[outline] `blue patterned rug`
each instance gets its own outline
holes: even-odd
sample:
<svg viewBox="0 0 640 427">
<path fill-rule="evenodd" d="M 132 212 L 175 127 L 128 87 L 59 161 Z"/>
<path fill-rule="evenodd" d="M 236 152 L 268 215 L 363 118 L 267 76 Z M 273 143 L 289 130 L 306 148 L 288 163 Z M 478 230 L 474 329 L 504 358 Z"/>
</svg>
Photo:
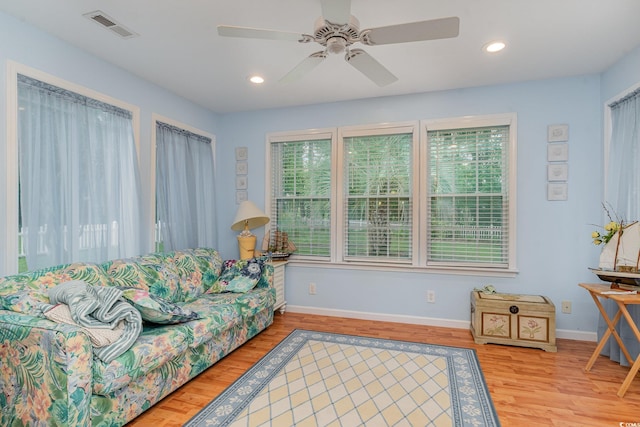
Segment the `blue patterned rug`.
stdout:
<svg viewBox="0 0 640 427">
<path fill-rule="evenodd" d="M 300 330 L 295 330 L 242 376 L 188 422 L 185 426 L 368 426 L 501 426 L 496 413 L 474 350 L 469 349 Z"/>
</svg>

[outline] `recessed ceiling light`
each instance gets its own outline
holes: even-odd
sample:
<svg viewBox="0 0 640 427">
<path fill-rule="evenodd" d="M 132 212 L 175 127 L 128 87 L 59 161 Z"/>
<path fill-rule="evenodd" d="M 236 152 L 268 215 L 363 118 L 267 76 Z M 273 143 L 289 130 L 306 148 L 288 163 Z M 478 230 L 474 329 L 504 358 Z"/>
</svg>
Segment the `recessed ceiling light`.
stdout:
<svg viewBox="0 0 640 427">
<path fill-rule="evenodd" d="M 498 52 L 502 50 L 506 47 L 505 43 L 501 41 L 494 41 L 487 43 L 483 46 L 483 50 L 486 52 L 490 53 L 494 53 Z"/>
<path fill-rule="evenodd" d="M 260 84 L 264 82 L 264 78 L 260 76 L 256 75 L 249 77 L 249 81 L 250 81 L 255 84 Z"/>
</svg>

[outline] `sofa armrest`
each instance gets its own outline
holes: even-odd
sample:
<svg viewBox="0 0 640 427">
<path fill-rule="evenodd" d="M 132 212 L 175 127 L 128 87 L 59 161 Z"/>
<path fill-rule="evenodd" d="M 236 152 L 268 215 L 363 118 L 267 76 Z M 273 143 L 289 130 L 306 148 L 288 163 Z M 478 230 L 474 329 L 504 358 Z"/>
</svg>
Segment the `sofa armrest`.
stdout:
<svg viewBox="0 0 640 427">
<path fill-rule="evenodd" d="M 92 389 L 92 346 L 88 337 L 76 326 L 60 324 L 42 318 L 0 309 L 0 405 L 2 409 L 0 417 L 0 425 L 40 425 L 63 426 L 90 426 L 90 404 Z"/>
<path fill-rule="evenodd" d="M 264 263 L 262 274 L 256 286 L 258 288 L 273 288 L 274 286 L 273 282 L 274 266 L 269 263 Z"/>
</svg>

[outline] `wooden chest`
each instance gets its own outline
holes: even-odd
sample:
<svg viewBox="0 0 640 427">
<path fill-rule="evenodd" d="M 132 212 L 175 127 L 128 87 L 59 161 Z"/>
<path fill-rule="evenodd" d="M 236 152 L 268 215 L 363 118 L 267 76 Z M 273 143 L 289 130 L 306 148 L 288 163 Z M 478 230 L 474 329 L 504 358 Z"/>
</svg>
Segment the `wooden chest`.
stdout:
<svg viewBox="0 0 640 427">
<path fill-rule="evenodd" d="M 555 306 L 549 298 L 539 295 L 497 294 L 488 294 L 478 291 L 471 291 L 471 331 L 476 343 L 481 344 L 492 343 L 537 348 L 552 352 L 557 352 L 555 332 Z"/>
</svg>

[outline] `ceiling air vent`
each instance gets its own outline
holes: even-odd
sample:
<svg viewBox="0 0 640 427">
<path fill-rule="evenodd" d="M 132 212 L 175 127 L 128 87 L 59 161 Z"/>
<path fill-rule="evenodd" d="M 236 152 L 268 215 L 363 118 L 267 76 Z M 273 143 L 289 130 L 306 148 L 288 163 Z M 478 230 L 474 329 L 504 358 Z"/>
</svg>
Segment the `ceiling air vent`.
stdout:
<svg viewBox="0 0 640 427">
<path fill-rule="evenodd" d="M 139 36 L 137 33 L 133 32 L 126 28 L 126 27 L 107 15 L 103 11 L 96 11 L 84 14 L 83 16 L 89 19 L 98 24 L 102 27 L 111 31 L 115 33 L 119 36 L 123 38 L 131 38 Z"/>
</svg>

